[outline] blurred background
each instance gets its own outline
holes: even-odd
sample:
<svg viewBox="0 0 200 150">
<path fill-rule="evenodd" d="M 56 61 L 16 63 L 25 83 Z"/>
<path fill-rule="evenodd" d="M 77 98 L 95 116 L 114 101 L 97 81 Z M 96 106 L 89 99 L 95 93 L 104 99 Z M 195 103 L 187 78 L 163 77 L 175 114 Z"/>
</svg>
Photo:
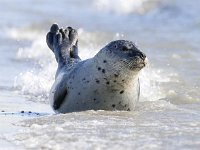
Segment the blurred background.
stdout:
<svg viewBox="0 0 200 150">
<path fill-rule="evenodd" d="M 82 59 L 86 59 L 92 57 L 106 44 L 112 40 L 123 39 L 134 41 L 141 50 L 146 53 L 149 59 L 149 67 L 144 70 L 141 74 L 141 79 L 142 101 L 153 101 L 164 98 L 172 103 L 178 104 L 199 102 L 200 98 L 199 88 L 200 82 L 200 56 L 199 47 L 200 39 L 200 28 L 199 1 L 191 0 L 100 0 L 65 0 L 55 1 L 51 0 L 47 1 L 43 0 L 8 0 L 6 1 L 0 0 L 1 18 L 0 23 L 1 28 L 0 33 L 0 47 L 1 57 L 0 62 L 1 70 L 0 83 L 1 93 L 10 95 L 10 91 L 16 91 L 24 96 L 24 95 L 37 102 L 42 101 L 48 104 L 48 93 L 54 79 L 54 76 L 57 65 L 52 53 L 47 47 L 45 41 L 45 37 L 52 23 L 56 22 L 62 27 L 71 26 L 79 30 L 79 51 Z"/>
<path fill-rule="evenodd" d="M 79 114 L 66 115 L 66 119 L 57 117 L 65 123 L 62 127 L 58 128 L 51 125 L 55 118 L 48 118 L 49 122 L 44 120 L 39 122 L 45 124 L 45 128 L 37 124 L 31 128 L 30 132 L 24 134 L 14 138 L 11 136 L 5 139 L 13 140 L 17 143 L 21 142 L 29 147 L 37 142 L 36 147 L 38 150 L 37 143 L 41 146 L 45 143 L 49 146 L 57 146 L 51 143 L 57 141 L 58 143 L 63 140 L 63 137 L 67 138 L 61 146 L 66 147 L 66 141 L 70 141 L 74 135 L 75 146 L 88 146 L 88 140 L 85 145 L 78 143 L 91 138 L 91 141 L 100 143 L 97 147 L 103 143 L 106 147 L 115 138 L 120 137 L 120 139 L 115 139 L 116 142 L 110 146 L 122 144 L 122 148 L 129 146 L 135 145 L 139 147 L 148 147 L 149 143 L 153 143 L 152 148 L 161 148 L 164 146 L 170 148 L 175 148 L 199 147 L 199 135 L 200 87 L 200 14 L 199 12 L 200 0 L 83 0 L 12 0 L 0 0 L 0 107 L 0 111 L 11 112 L 18 112 L 22 110 L 48 113 L 52 113 L 48 98 L 50 89 L 54 81 L 55 73 L 57 66 L 53 53 L 49 50 L 46 44 L 46 34 L 53 23 L 58 23 L 60 27 L 64 27 L 71 26 L 78 29 L 79 37 L 79 53 L 82 60 L 92 57 L 104 46 L 112 40 L 122 39 L 131 40 L 148 56 L 149 64 L 140 74 L 141 90 L 140 103 L 136 113 L 138 115 L 122 113 L 110 115 L 107 111 L 98 116 L 95 112 L 85 113 L 79 118 Z M 13 122 L 25 119 L 30 117 L 18 115 L 6 116 L 1 115 L 0 120 L 1 123 L 0 134 L 7 132 L 16 132 L 18 127 L 11 126 Z M 85 132 L 87 128 L 91 130 L 87 130 L 88 134 L 85 139 L 80 139 Z M 67 133 L 59 134 L 56 133 L 64 128 Z M 106 133 L 105 137 L 97 133 Z M 75 117 L 76 126 L 72 125 Z M 90 120 L 94 125 L 92 131 Z M 4 143 L 4 147 L 8 147 L 9 144 Z M 32 129 L 38 132 L 32 134 Z M 124 127 L 118 132 L 120 126 Z M 82 124 L 86 125 L 82 130 Z M 37 136 L 40 132 L 42 136 Z M 51 136 L 56 134 L 56 138 Z M 91 116 L 94 116 L 95 122 Z M 55 132 L 44 136 L 48 133 Z M 111 123 L 112 127 L 108 127 Z M 73 133 L 69 130 L 69 126 Z M 30 137 L 31 141 L 27 141 Z M 49 143 L 45 142 L 47 139 Z"/>
</svg>

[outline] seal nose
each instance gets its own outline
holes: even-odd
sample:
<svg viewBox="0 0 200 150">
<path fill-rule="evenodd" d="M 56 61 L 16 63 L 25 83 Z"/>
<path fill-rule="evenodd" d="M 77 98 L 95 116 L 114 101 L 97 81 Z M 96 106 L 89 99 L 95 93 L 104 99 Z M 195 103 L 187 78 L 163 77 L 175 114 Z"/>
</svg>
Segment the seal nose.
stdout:
<svg viewBox="0 0 200 150">
<path fill-rule="evenodd" d="M 137 48 L 130 44 L 125 44 L 127 45 L 123 45 L 122 50 L 122 51 L 127 52 L 129 52 L 131 57 L 135 56 L 139 56 L 142 60 L 145 60 L 146 56 L 146 55 L 139 50 Z"/>
<path fill-rule="evenodd" d="M 145 60 L 146 56 L 144 53 L 139 50 L 134 46 L 130 44 L 126 44 L 128 45 L 124 45 L 122 48 L 122 51 L 127 52 L 128 52 L 131 57 L 138 56 L 143 60 Z"/>
<path fill-rule="evenodd" d="M 131 57 L 138 56 L 143 60 L 147 59 L 146 58 L 146 55 L 142 52 L 138 50 L 132 50 L 130 54 Z"/>
<path fill-rule="evenodd" d="M 139 51 L 137 53 L 139 57 L 143 60 L 145 60 L 146 56 L 143 52 Z"/>
</svg>

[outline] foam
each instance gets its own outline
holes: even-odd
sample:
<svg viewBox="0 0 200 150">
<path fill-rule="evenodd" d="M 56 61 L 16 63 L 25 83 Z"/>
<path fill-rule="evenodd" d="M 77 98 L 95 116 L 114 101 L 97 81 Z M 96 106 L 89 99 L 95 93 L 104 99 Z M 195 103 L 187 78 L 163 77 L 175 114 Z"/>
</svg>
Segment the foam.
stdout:
<svg viewBox="0 0 200 150">
<path fill-rule="evenodd" d="M 22 122 L 18 126 L 24 127 L 23 130 L 13 135 L 5 134 L 5 139 L 23 147 L 27 149 L 63 149 L 67 147 L 71 149 L 133 149 L 133 147 L 136 149 L 161 149 L 165 147 L 168 149 L 178 148 L 183 149 L 186 147 L 199 146 L 199 140 L 198 136 L 200 132 L 199 127 L 199 114 L 194 112 L 181 110 L 165 101 L 157 101 L 159 102 L 146 103 L 140 107 L 143 107 L 142 111 L 131 112 L 91 111 L 87 111 L 75 113 L 61 114 L 51 116 L 47 116 L 39 118 L 29 119 Z M 180 141 L 178 146 L 176 141 Z M 185 143 L 190 143 L 190 145 L 185 145 Z"/>
<path fill-rule="evenodd" d="M 45 35 L 43 34 L 38 34 L 33 41 L 30 47 L 20 48 L 19 49 L 16 55 L 16 59 L 19 60 L 24 61 L 31 62 L 35 65 L 30 65 L 30 69 L 26 70 L 18 75 L 15 79 L 14 87 L 18 89 L 20 89 L 21 93 L 31 97 L 29 98 L 37 99 L 37 101 L 47 102 L 47 100 L 49 93 L 51 87 L 54 81 L 54 78 L 57 66 L 56 62 L 52 53 L 48 48 L 46 45 L 45 39 Z M 29 31 L 30 33 L 26 33 L 21 35 L 21 37 L 15 36 L 19 39 L 28 37 L 30 35 L 31 31 Z M 17 33 L 16 30 L 15 33 Z"/>
<path fill-rule="evenodd" d="M 11 28 L 7 29 L 6 33 L 8 34 L 6 35 L 14 39 L 21 40 L 34 40 L 40 37 L 41 34 L 42 33 L 37 30 L 32 30 L 29 28 Z"/>
<path fill-rule="evenodd" d="M 96 0 L 94 3 L 94 7 L 98 9 L 96 10 L 107 12 L 112 12 L 118 14 L 122 14 L 139 13 L 145 13 L 147 11 L 147 7 L 145 7 L 145 5 L 147 2 L 150 3 L 156 3 L 159 1 L 157 0 Z"/>
<path fill-rule="evenodd" d="M 30 60 L 29 61 L 35 63 L 34 67 L 27 70 L 21 73 L 17 76 L 15 80 L 14 87 L 20 89 L 20 92 L 28 96 L 35 101 L 48 102 L 48 98 L 50 89 L 54 81 L 54 78 L 57 66 L 53 53 L 47 48 L 45 40 L 45 33 L 39 33 L 32 42 L 31 47 L 20 48 L 17 53 L 16 59 L 24 61 Z M 149 67 L 142 71 L 140 75 L 141 91 L 141 101 L 153 101 L 166 97 L 160 86 L 158 82 L 166 82 L 170 79 L 163 78 L 162 71 L 158 69 Z M 87 32 L 82 29 L 79 29 L 80 43 L 81 50 L 80 51 L 80 55 L 82 59 L 86 59 L 92 57 L 97 53 L 101 47 L 97 44 L 95 45 L 94 43 L 106 37 L 106 35 L 99 36 L 99 33 L 95 33 Z M 15 30 L 11 30 L 17 35 L 12 38 L 24 39 L 24 38 L 29 37 L 32 31 L 27 31 L 24 35 L 19 31 Z M 113 37 L 113 39 L 118 39 L 123 38 L 123 35 L 116 33 Z M 17 34 L 22 34 L 19 38 Z"/>
<path fill-rule="evenodd" d="M 160 83 L 165 82 L 169 82 L 170 79 L 166 76 L 162 76 L 163 72 L 162 70 L 149 67 L 147 67 L 142 70 L 140 74 L 140 86 L 141 94 L 140 101 L 155 101 L 166 97 L 165 93 L 164 92 L 161 87 Z"/>
</svg>

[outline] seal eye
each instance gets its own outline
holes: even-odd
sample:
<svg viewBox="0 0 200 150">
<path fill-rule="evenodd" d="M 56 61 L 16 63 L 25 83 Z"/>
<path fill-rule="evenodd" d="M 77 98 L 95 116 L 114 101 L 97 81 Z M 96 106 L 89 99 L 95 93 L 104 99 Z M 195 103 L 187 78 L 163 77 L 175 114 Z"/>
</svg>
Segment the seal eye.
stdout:
<svg viewBox="0 0 200 150">
<path fill-rule="evenodd" d="M 124 46 L 122 48 L 123 51 L 129 51 L 128 47 Z"/>
<path fill-rule="evenodd" d="M 117 49 L 117 45 L 115 43 L 114 48 Z"/>
</svg>

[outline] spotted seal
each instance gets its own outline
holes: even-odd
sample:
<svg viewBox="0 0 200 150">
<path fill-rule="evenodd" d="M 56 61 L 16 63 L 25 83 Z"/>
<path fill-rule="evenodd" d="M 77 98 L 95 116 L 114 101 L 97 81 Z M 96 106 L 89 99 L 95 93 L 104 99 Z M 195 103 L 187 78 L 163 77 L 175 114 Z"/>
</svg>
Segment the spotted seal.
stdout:
<svg viewBox="0 0 200 150">
<path fill-rule="evenodd" d="M 60 113 L 89 110 L 122 110 L 129 111 L 134 110 L 140 94 L 140 85 L 138 75 L 139 71 L 146 65 L 146 56 L 130 41 L 122 40 L 112 41 L 99 51 L 93 58 L 82 61 L 81 60 L 78 55 L 78 35 L 76 30 L 70 27 L 60 30 L 57 24 L 53 24 L 47 34 L 46 40 L 49 47 L 54 53 L 56 60 L 58 63 L 58 68 L 56 74 L 55 81 L 50 92 L 50 103 L 55 112 Z"/>
</svg>

